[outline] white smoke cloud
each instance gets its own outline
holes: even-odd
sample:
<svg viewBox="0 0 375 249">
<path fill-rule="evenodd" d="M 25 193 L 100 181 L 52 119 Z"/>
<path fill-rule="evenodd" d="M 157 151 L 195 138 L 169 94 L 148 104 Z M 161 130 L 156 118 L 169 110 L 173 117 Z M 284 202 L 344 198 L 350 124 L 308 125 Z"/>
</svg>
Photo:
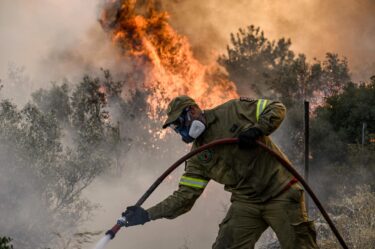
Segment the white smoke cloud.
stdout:
<svg viewBox="0 0 375 249">
<path fill-rule="evenodd" d="M 98 72 L 100 68 L 121 68 L 126 71 L 125 60 L 119 61 L 119 55 L 101 28 L 97 20 L 100 6 L 100 0 L 75 1 L 71 0 L 34 0 L 30 1 L 22 0 L 0 1 L 0 32 L 1 36 L 0 47 L 0 78 L 4 84 L 3 95 L 14 98 L 18 103 L 25 103 L 28 99 L 27 95 L 39 88 L 48 86 L 51 81 L 59 81 L 63 79 L 75 80 L 80 79 L 84 73 Z M 24 68 L 21 74 L 29 80 L 16 81 L 9 76 L 9 69 Z"/>
</svg>

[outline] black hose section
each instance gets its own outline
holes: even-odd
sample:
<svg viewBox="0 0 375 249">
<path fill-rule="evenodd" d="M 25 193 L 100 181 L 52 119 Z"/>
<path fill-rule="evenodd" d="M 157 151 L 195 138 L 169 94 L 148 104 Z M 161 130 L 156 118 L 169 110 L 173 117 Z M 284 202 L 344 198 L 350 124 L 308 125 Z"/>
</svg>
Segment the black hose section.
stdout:
<svg viewBox="0 0 375 249">
<path fill-rule="evenodd" d="M 239 143 L 237 142 L 239 141 L 235 138 L 231 138 L 227 139 L 220 139 L 204 145 L 192 151 L 185 155 L 168 168 L 149 188 L 136 203 L 135 206 L 141 206 L 153 192 L 168 175 L 172 172 L 181 164 L 191 157 L 205 150 L 218 145 Z"/>
<path fill-rule="evenodd" d="M 348 247 L 340 234 L 334 224 L 318 199 L 312 190 L 299 173 L 295 170 L 291 164 L 277 153 L 271 149 L 266 145 L 259 141 L 256 141 L 257 144 L 268 152 L 276 158 L 302 185 L 308 193 L 320 211 L 338 240 L 341 245 L 343 249 L 348 249 Z M 179 165 L 191 157 L 207 149 L 214 147 L 218 145 L 229 144 L 234 144 L 238 143 L 238 138 L 226 138 L 224 139 L 219 139 L 204 145 L 190 152 L 181 158 L 168 168 L 149 188 L 142 196 L 135 205 L 137 206 L 141 206 L 153 192 L 169 174 L 175 170 Z M 119 229 L 118 225 L 116 225 L 110 230 L 113 234 L 113 238 Z"/>
</svg>

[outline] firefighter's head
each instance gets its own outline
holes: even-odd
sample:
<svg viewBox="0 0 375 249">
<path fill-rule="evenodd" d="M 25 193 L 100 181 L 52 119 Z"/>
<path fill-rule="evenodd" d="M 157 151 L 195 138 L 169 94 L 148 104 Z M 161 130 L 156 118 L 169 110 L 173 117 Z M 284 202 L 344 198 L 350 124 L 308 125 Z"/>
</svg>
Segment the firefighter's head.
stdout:
<svg viewBox="0 0 375 249">
<path fill-rule="evenodd" d="M 203 112 L 194 100 L 188 96 L 183 95 L 175 98 L 169 103 L 167 111 L 167 119 L 163 125 L 163 128 L 170 127 L 180 134 L 184 142 L 189 143 L 193 141 L 203 133 L 205 129 L 205 120 L 203 114 Z"/>
</svg>

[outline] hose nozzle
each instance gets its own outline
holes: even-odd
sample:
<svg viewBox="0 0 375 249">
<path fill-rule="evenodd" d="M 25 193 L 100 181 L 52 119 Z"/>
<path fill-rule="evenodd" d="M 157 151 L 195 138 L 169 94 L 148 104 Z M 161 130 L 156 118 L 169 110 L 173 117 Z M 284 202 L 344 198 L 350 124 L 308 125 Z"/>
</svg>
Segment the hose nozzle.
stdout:
<svg viewBox="0 0 375 249">
<path fill-rule="evenodd" d="M 112 229 L 107 231 L 105 234 L 105 235 L 109 235 L 111 240 L 115 237 L 116 233 L 112 230 L 113 228 Z"/>
<path fill-rule="evenodd" d="M 109 230 L 104 234 L 111 236 L 110 237 L 110 239 L 113 239 L 118 231 L 122 228 L 121 227 L 125 226 L 126 222 L 126 218 L 124 216 L 122 217 L 121 217 L 117 220 L 117 224 L 114 226 Z"/>
</svg>

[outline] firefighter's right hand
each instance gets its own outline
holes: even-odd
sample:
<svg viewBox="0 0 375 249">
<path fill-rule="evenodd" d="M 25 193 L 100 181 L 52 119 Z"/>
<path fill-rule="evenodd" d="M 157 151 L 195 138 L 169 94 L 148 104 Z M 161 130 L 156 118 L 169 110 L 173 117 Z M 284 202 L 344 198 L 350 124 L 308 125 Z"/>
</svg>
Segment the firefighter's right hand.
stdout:
<svg viewBox="0 0 375 249">
<path fill-rule="evenodd" d="M 126 221 L 125 223 L 125 227 L 138 225 L 142 224 L 142 225 L 149 221 L 150 221 L 149 213 L 141 207 L 137 206 L 129 206 L 131 207 L 127 207 L 126 211 L 122 213 L 122 216 L 125 217 Z"/>
</svg>

